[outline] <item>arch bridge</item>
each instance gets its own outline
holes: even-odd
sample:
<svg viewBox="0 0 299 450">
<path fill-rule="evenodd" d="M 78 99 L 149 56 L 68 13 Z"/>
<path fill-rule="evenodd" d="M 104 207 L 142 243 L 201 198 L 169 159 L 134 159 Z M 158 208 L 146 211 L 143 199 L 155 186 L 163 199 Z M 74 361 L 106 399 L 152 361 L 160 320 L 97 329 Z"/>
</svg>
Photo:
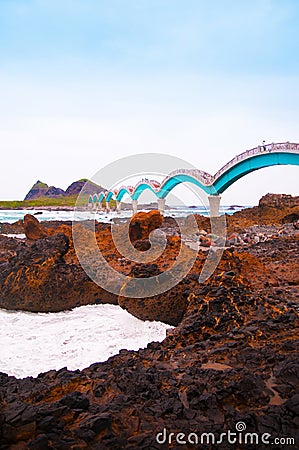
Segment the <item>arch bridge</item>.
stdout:
<svg viewBox="0 0 299 450">
<path fill-rule="evenodd" d="M 141 194 L 144 190 L 151 190 L 157 197 L 159 210 L 164 214 L 165 204 L 165 199 L 174 187 L 184 182 L 189 182 L 199 187 L 209 195 L 210 211 L 211 216 L 219 216 L 220 195 L 234 183 L 239 179 L 251 172 L 267 167 L 279 165 L 299 165 L 299 144 L 295 143 L 286 142 L 284 143 L 273 143 L 256 147 L 246 151 L 236 156 L 217 171 L 215 175 L 211 175 L 203 170 L 193 169 L 178 169 L 168 174 L 161 183 L 155 180 L 151 180 L 144 178 L 138 182 L 135 186 L 122 186 L 116 190 L 110 190 L 89 196 L 89 206 L 95 208 L 105 200 L 108 207 L 111 199 L 116 201 L 117 210 L 119 213 L 121 206 L 121 202 L 124 195 L 128 194 L 132 200 L 133 212 L 137 213 L 138 201 Z"/>
</svg>

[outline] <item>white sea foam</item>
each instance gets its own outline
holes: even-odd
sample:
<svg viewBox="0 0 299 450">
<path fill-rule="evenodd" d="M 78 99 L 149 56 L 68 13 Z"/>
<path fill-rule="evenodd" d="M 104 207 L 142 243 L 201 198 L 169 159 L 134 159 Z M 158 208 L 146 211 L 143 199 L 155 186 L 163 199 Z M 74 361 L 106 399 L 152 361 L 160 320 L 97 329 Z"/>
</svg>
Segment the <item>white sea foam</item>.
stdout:
<svg viewBox="0 0 299 450">
<path fill-rule="evenodd" d="M 40 373 L 53 369 L 59 369 L 66 366 L 71 370 L 84 368 L 95 362 L 103 361 L 116 354 L 122 349 L 135 350 L 146 347 L 149 342 L 156 341 L 162 341 L 166 335 L 166 330 L 169 326 L 160 322 L 144 322 L 134 317 L 118 306 L 112 305 L 89 305 L 76 308 L 71 311 L 55 313 L 34 313 L 0 310 L 0 371 L 17 377 L 36 376 Z"/>
<path fill-rule="evenodd" d="M 29 210 L 0 210 L 0 222 L 7 222 L 12 223 L 23 218 L 26 213 L 32 214 L 41 213 L 36 216 L 39 221 L 59 220 L 61 221 L 74 220 L 82 220 L 95 219 L 101 222 L 109 222 L 115 218 L 127 218 L 132 217 L 132 210 L 122 210 L 119 215 L 114 211 L 107 213 L 91 210 L 77 211 L 74 218 L 74 211 L 60 211 L 31 209 Z M 166 210 L 166 215 L 174 217 L 185 217 L 190 214 L 201 214 L 207 216 L 209 211 L 203 206 L 197 207 L 176 207 Z M 229 207 L 223 205 L 222 211 L 228 214 L 232 214 L 235 210 L 242 209 L 242 207 L 233 210 Z"/>
<path fill-rule="evenodd" d="M 24 234 L 0 234 L 5 236 L 8 237 L 12 237 L 20 239 L 25 239 L 26 237 L 27 236 L 23 233 Z"/>
</svg>

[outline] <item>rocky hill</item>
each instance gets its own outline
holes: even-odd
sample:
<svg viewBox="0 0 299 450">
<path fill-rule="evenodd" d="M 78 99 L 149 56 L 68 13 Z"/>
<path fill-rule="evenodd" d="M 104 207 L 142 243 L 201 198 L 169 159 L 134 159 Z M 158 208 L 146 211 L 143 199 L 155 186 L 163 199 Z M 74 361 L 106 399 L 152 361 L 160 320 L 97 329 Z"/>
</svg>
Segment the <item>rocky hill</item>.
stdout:
<svg viewBox="0 0 299 450">
<path fill-rule="evenodd" d="M 88 195 L 106 189 L 101 186 L 94 183 L 86 179 L 82 179 L 72 183 L 65 191 L 63 189 L 52 186 L 47 186 L 49 185 L 38 180 L 32 187 L 26 195 L 24 200 L 33 200 L 41 198 L 58 198 L 76 195 L 80 193 L 84 185 L 86 185 L 85 192 Z"/>
</svg>

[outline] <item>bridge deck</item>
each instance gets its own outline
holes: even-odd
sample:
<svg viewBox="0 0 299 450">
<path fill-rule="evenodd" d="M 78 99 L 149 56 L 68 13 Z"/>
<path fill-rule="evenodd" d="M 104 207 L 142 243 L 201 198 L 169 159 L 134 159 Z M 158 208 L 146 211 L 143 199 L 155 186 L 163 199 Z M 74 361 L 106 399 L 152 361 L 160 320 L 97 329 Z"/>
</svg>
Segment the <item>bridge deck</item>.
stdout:
<svg viewBox="0 0 299 450">
<path fill-rule="evenodd" d="M 118 189 L 103 192 L 93 195 L 92 202 L 102 202 L 105 198 L 109 202 L 113 197 L 120 202 L 124 194 L 129 194 L 132 200 L 137 200 L 140 194 L 146 189 L 148 189 L 155 193 L 158 198 L 165 198 L 172 188 L 181 182 L 188 181 L 194 182 L 209 194 L 214 195 L 223 191 L 239 178 L 252 171 L 265 166 L 261 165 L 247 165 L 243 163 L 247 161 L 255 160 L 260 156 L 267 155 L 272 154 L 286 154 L 299 155 L 299 144 L 295 143 L 286 142 L 284 143 L 272 143 L 259 146 L 246 151 L 236 156 L 217 171 L 214 176 L 202 170 L 196 169 L 177 169 L 168 174 L 161 183 L 155 180 L 142 179 L 134 186 L 122 186 Z M 289 164 L 294 164 L 292 158 L 288 163 L 286 158 L 282 158 L 282 162 L 273 159 L 272 164 L 268 157 L 266 165 Z M 299 158 L 296 157 L 295 164 L 299 165 Z M 242 167 L 238 173 L 233 168 Z"/>
</svg>

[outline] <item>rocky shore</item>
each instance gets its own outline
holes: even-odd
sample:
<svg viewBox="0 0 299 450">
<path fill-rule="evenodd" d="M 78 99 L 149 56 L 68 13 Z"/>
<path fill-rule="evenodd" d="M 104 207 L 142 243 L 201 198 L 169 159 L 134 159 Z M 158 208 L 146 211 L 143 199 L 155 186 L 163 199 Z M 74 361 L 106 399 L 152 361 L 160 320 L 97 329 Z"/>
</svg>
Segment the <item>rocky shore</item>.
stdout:
<svg viewBox="0 0 299 450">
<path fill-rule="evenodd" d="M 154 210 L 146 216 L 134 218 L 130 234 L 133 245 L 141 251 L 148 249 L 149 233 L 158 227 L 166 233 L 167 243 L 165 251 L 154 264 L 140 265 L 121 256 L 114 245 L 109 225 L 97 223 L 95 228 L 97 242 L 108 261 L 115 269 L 132 276 L 144 277 L 153 276 L 171 266 L 176 258 L 182 241 L 187 248 L 197 243 L 200 249 L 195 263 L 189 274 L 169 292 L 141 300 L 107 293 L 91 281 L 80 267 L 72 242 L 71 223 L 50 222 L 42 225 L 32 215 L 16 225 L 2 225 L 1 232 L 25 232 L 27 239 L 22 240 L 0 236 L 0 308 L 38 311 L 57 311 L 89 303 L 106 302 L 118 304 L 139 318 L 162 321 L 175 326 L 162 343 L 152 343 L 137 352 L 124 350 L 104 363 L 96 363 L 82 371 L 54 370 L 33 378 L 18 379 L 0 373 L 0 449 L 169 449 L 265 449 L 270 447 L 259 441 L 258 446 L 238 441 L 233 445 L 224 439 L 221 444 L 200 442 L 201 433 L 214 433 L 216 437 L 229 430 L 235 432 L 237 423 L 244 422 L 247 432 L 271 435 L 270 442 L 277 438 L 295 438 L 295 445 L 270 444 L 273 449 L 297 448 L 299 444 L 299 362 L 298 358 L 299 302 L 299 201 L 283 197 L 262 199 L 259 206 L 227 216 L 227 235 L 224 243 L 211 233 L 209 220 L 201 216 L 196 217 L 199 232 L 182 235 L 172 218 L 161 219 Z M 218 267 L 206 282 L 199 284 L 198 278 L 210 247 L 216 255 L 221 245 L 225 247 Z M 178 433 L 199 435 L 199 443 L 189 442 L 182 446 L 177 439 Z M 162 439 L 167 429 L 166 443 L 157 443 L 156 434 Z"/>
</svg>

